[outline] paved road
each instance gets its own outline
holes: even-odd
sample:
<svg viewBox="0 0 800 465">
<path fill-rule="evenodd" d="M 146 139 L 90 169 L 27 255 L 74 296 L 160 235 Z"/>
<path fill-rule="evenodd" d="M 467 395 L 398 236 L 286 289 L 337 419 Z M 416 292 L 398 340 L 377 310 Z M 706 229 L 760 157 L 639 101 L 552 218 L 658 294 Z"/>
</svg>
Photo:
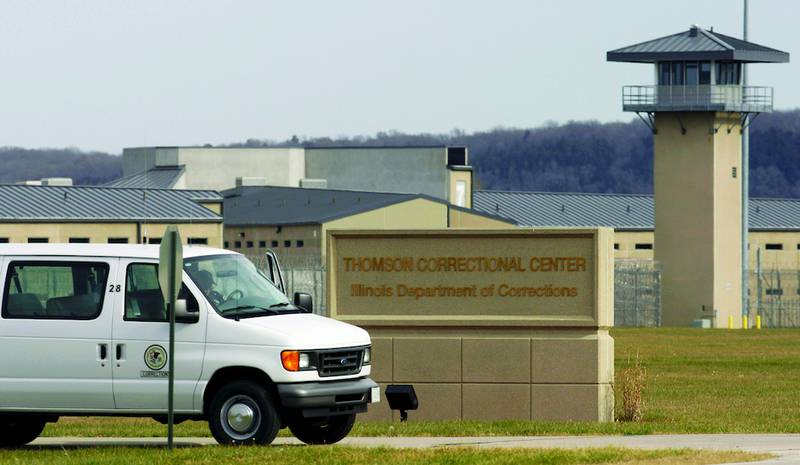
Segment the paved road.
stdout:
<svg viewBox="0 0 800 465">
<path fill-rule="evenodd" d="M 718 435 L 698 434 L 694 435 L 595 436 L 574 436 L 554 437 L 550 436 L 488 437 L 404 437 L 382 438 L 352 437 L 345 439 L 342 444 L 364 447 L 396 447 L 425 448 L 467 446 L 486 448 L 578 448 L 611 446 L 647 449 L 682 448 L 717 450 L 736 450 L 777 454 L 777 458 L 758 463 L 761 465 L 777 465 L 800 464 L 800 434 L 722 434 Z M 141 446 L 159 446 L 165 443 L 165 439 L 155 438 L 46 438 L 38 438 L 32 445 L 42 447 Z M 176 438 L 176 446 L 198 446 L 215 444 L 212 438 Z M 275 444 L 300 444 L 293 438 L 278 438 Z"/>
</svg>

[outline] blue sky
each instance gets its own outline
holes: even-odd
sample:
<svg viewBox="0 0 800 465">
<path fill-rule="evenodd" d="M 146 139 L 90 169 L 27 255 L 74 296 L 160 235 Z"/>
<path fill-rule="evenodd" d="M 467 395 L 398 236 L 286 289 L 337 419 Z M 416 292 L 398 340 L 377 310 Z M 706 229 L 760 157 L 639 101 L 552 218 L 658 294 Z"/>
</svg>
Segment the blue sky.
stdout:
<svg viewBox="0 0 800 465">
<path fill-rule="evenodd" d="M 446 132 L 456 128 L 472 132 L 500 126 L 529 127 L 552 121 L 595 119 L 602 121 L 629 120 L 633 115 L 621 113 L 621 85 L 652 83 L 651 66 L 605 62 L 606 50 L 681 31 L 696 23 L 729 35 L 741 36 L 742 0 L 702 0 L 416 1 L 153 1 L 3 0 L 0 9 L 0 144 L 30 147 L 74 147 L 118 153 L 126 146 L 224 143 L 253 138 L 284 139 L 293 136 L 326 136 L 372 134 L 377 131 Z M 800 3 L 795 0 L 751 0 L 750 40 L 793 53 L 793 64 L 751 66 L 750 84 L 775 86 L 776 108 L 800 108 L 800 54 L 800 34 L 797 29 Z"/>
</svg>

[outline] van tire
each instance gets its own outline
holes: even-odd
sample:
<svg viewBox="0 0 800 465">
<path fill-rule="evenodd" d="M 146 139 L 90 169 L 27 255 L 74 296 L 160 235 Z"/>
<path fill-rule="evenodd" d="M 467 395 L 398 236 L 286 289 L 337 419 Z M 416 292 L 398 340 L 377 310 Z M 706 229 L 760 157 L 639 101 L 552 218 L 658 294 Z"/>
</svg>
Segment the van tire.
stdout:
<svg viewBox="0 0 800 465">
<path fill-rule="evenodd" d="M 229 383 L 222 387 L 214 396 L 210 404 L 209 421 L 210 431 L 217 442 L 224 445 L 268 445 L 274 440 L 281 426 L 281 422 L 270 396 L 264 387 L 252 381 L 241 380 Z"/>
<path fill-rule="evenodd" d="M 42 432 L 47 422 L 43 420 L 24 418 L 0 420 L 0 447 L 8 448 L 13 447 L 18 447 L 29 443 L 36 439 Z"/>
<path fill-rule="evenodd" d="M 352 414 L 332 416 L 322 423 L 317 419 L 311 419 L 297 418 L 289 422 L 289 428 L 296 438 L 305 443 L 311 445 L 324 444 L 333 444 L 338 442 L 345 438 L 351 430 L 356 420 L 356 414 Z"/>
</svg>

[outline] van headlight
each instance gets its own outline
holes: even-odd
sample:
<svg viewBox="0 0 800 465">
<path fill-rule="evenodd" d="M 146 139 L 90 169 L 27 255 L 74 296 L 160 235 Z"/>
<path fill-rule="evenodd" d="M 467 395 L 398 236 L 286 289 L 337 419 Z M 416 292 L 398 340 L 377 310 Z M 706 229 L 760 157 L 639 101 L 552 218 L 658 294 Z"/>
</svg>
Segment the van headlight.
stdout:
<svg viewBox="0 0 800 465">
<path fill-rule="evenodd" d="M 371 346 L 367 346 L 364 351 L 363 360 L 363 365 L 370 365 L 371 361 Z"/>
<path fill-rule="evenodd" d="M 288 371 L 295 372 L 299 371 L 316 370 L 314 352 L 305 352 L 289 350 L 281 351 L 281 361 L 284 368 Z"/>
</svg>

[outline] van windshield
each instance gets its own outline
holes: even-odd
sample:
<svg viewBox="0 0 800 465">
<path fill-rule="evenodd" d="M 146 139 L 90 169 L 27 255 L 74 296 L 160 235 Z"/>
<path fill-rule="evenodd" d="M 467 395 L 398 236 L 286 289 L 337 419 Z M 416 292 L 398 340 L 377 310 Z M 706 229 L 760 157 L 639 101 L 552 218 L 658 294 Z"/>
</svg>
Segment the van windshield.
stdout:
<svg viewBox="0 0 800 465">
<path fill-rule="evenodd" d="M 303 310 L 291 305 L 286 296 L 271 283 L 256 267 L 250 260 L 240 255 L 219 255 L 185 259 L 183 268 L 219 314 L 231 318 L 242 318 L 289 313 L 302 313 Z"/>
</svg>

